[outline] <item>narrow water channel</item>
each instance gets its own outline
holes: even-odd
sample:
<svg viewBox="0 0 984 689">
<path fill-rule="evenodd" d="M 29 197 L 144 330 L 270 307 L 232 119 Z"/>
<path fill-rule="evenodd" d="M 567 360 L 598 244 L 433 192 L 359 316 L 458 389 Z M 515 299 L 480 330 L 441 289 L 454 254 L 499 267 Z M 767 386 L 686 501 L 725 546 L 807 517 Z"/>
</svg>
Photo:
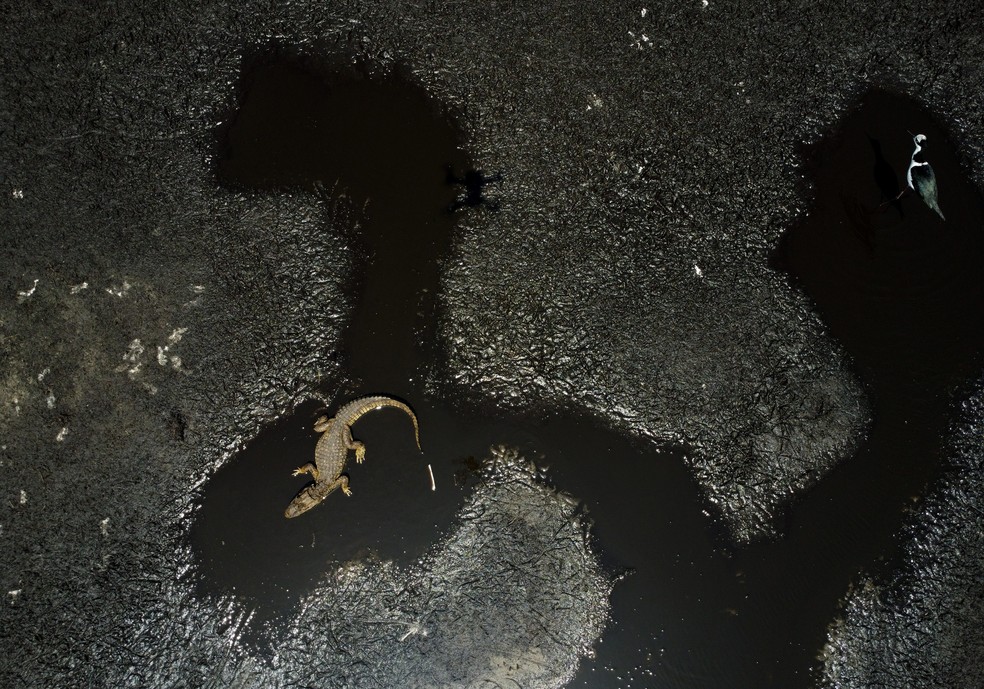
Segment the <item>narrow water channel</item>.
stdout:
<svg viewBox="0 0 984 689">
<path fill-rule="evenodd" d="M 604 564 L 625 577 L 615 586 L 612 620 L 593 661 L 585 661 L 572 687 L 805 687 L 838 601 L 861 569 L 887 566 L 904 513 L 934 474 L 952 387 L 978 370 L 984 294 L 972 278 L 981 256 L 981 198 L 964 178 L 938 127 L 905 99 L 878 93 L 867 98 L 824 148 L 813 152 L 817 200 L 807 219 L 790 231 L 775 255 L 775 263 L 815 300 L 833 335 L 847 347 L 873 400 L 875 421 L 865 445 L 789 511 L 784 539 L 740 549 L 729 547 L 716 531 L 678 447 L 660 447 L 614 432 L 592 418 L 566 416 L 543 419 L 488 415 L 461 399 L 431 399 L 423 392 L 422 375 L 433 359 L 433 322 L 441 265 L 461 213 L 495 212 L 493 206 L 454 203 L 468 192 L 447 175 L 463 180 L 471 165 L 451 117 L 399 71 L 380 74 L 367 67 L 286 55 L 265 55 L 244 69 L 242 103 L 223 136 L 220 182 L 265 193 L 319 187 L 346 194 L 364 212 L 358 232 L 365 261 L 352 287 L 356 303 L 343 354 L 348 379 L 323 392 L 338 404 L 363 394 L 384 393 L 407 400 L 420 418 L 422 453 L 417 453 L 408 419 L 394 410 L 372 414 L 357 423 L 352 433 L 368 447 L 366 464 L 349 466 L 353 496 L 333 495 L 313 512 L 285 521 L 282 510 L 304 483 L 289 472 L 312 457 L 319 403 L 307 403 L 263 432 L 208 484 L 192 533 L 202 595 L 236 594 L 257 610 L 256 638 L 275 633 L 330 564 L 368 556 L 412 562 L 450 528 L 471 482 L 470 466 L 494 444 L 510 444 L 548 465 L 554 485 L 584 501 Z M 910 197 L 881 213 L 873 143 L 903 183 L 910 144 L 906 129 L 926 133 L 935 144 L 945 225 Z M 437 491 L 431 491 L 427 465 L 433 469 Z"/>
</svg>

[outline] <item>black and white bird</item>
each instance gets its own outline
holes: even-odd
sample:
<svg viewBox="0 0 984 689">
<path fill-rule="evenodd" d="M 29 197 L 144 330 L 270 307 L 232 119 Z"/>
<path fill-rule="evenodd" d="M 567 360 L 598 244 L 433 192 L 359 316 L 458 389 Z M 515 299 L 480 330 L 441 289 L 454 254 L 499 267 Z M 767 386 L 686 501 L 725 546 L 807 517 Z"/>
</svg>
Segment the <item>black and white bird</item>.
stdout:
<svg viewBox="0 0 984 689">
<path fill-rule="evenodd" d="M 937 186 L 936 177 L 932 167 L 923 157 L 922 148 L 928 137 L 922 134 L 916 134 L 913 138 L 915 148 L 912 154 L 907 173 L 908 187 L 916 192 L 930 208 L 934 211 L 945 221 L 943 214 L 940 209 L 937 198 Z"/>
</svg>

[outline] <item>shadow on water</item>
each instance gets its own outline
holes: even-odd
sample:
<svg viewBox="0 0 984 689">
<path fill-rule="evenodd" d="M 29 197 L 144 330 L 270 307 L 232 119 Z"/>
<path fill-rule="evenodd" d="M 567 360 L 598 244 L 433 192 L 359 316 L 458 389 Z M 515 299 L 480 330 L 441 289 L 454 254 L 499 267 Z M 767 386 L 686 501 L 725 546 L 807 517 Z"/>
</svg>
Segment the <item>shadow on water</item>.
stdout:
<svg viewBox="0 0 984 689">
<path fill-rule="evenodd" d="M 311 401 L 264 431 L 208 483 L 192 532 L 201 589 L 207 595 L 235 594 L 256 608 L 260 641 L 263 622 L 282 623 L 296 612 L 298 602 L 334 564 L 371 555 L 410 563 L 448 532 L 468 489 L 469 467 L 494 444 L 511 444 L 548 466 L 556 486 L 584 501 L 604 562 L 613 571 L 630 573 L 614 588 L 612 621 L 592 661 L 585 661 L 571 686 L 805 687 L 838 602 L 860 570 L 876 568 L 891 554 L 905 511 L 940 464 L 939 443 L 953 387 L 978 370 L 984 295 L 973 277 L 981 258 L 982 200 L 960 171 L 942 131 L 908 100 L 878 92 L 868 96 L 819 150 L 812 152 L 817 199 L 808 217 L 784 238 L 774 262 L 814 299 L 831 331 L 847 348 L 872 398 L 875 418 L 867 443 L 789 511 L 786 538 L 737 550 L 719 540 L 679 448 L 663 448 L 613 432 L 589 418 L 562 414 L 541 419 L 495 416 L 458 400 L 428 399 L 418 378 L 433 359 L 434 302 L 442 258 L 460 214 L 482 211 L 483 185 L 496 180 L 471 169 L 451 120 L 399 71 L 379 75 L 361 66 L 320 64 L 310 58 L 278 55 L 263 57 L 245 69 L 243 102 L 224 133 L 219 172 L 222 183 L 254 189 L 337 188 L 365 208 L 360 234 L 366 259 L 357 281 L 357 305 L 342 352 L 349 381 L 332 406 L 362 394 L 385 393 L 407 400 L 420 418 L 422 455 L 415 449 L 408 419 L 391 409 L 365 416 L 352 431 L 368 447 L 366 464 L 348 466 L 354 496 L 334 494 L 312 512 L 287 521 L 282 510 L 304 483 L 289 472 L 312 458 L 316 437 L 311 426 L 321 407 Z M 911 147 L 907 129 L 928 134 L 946 224 L 912 196 L 879 208 L 902 185 Z M 427 464 L 433 468 L 438 490 L 431 492 Z"/>
</svg>

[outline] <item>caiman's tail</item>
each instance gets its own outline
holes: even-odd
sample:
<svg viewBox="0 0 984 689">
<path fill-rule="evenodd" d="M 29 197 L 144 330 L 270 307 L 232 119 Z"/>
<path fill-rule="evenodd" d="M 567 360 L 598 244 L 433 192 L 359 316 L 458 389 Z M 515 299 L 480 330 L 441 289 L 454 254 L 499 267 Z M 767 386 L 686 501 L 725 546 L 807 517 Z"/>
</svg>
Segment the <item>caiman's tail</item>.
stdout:
<svg viewBox="0 0 984 689">
<path fill-rule="evenodd" d="M 340 420 L 350 426 L 367 413 L 385 407 L 390 407 L 402 410 L 409 416 L 414 426 L 415 438 L 418 450 L 422 451 L 419 438 L 419 428 L 416 416 L 408 405 L 398 400 L 384 396 L 368 396 L 351 401 L 338 410 L 335 416 L 336 421 Z"/>
</svg>

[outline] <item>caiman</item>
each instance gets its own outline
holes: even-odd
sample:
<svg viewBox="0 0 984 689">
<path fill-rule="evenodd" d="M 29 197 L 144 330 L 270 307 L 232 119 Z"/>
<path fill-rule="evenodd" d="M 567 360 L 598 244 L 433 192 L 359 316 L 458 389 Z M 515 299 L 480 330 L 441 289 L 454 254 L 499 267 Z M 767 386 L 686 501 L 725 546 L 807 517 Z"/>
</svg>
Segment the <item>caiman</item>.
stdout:
<svg viewBox="0 0 984 689">
<path fill-rule="evenodd" d="M 352 495 L 348 477 L 342 474 L 345 468 L 349 450 L 354 450 L 357 464 L 364 461 L 366 452 L 364 444 L 351 438 L 351 425 L 368 412 L 386 407 L 398 408 L 408 414 L 414 426 L 416 445 L 420 450 L 418 422 L 413 411 L 403 402 L 384 396 L 371 396 L 354 400 L 342 406 L 333 419 L 323 415 L 314 422 L 314 430 L 322 433 L 315 449 L 315 462 L 306 464 L 294 470 L 293 475 L 297 476 L 307 473 L 313 477 L 314 483 L 306 487 L 293 499 L 284 512 L 285 517 L 294 518 L 318 505 L 330 494 L 339 488 L 348 496 Z"/>
</svg>

